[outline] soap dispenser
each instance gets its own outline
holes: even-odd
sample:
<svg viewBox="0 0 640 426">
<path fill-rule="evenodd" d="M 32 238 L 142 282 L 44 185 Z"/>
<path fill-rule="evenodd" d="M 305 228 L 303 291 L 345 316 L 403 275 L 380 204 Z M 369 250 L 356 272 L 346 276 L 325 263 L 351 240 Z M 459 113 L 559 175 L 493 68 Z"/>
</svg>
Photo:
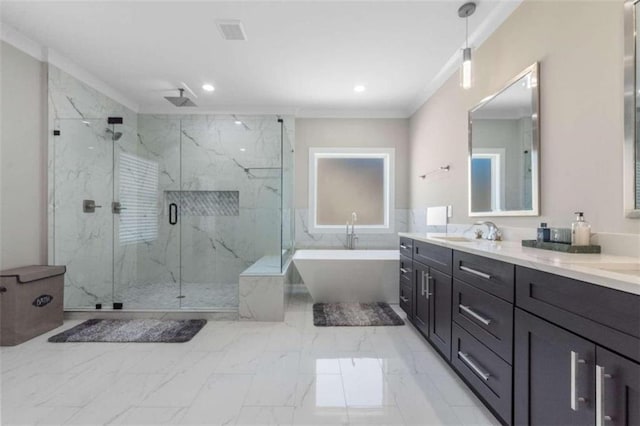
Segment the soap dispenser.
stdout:
<svg viewBox="0 0 640 426">
<path fill-rule="evenodd" d="M 577 246 L 586 246 L 590 245 L 591 227 L 589 223 L 585 221 L 583 212 L 575 212 L 577 216 L 576 221 L 572 223 L 572 245 Z"/>
<path fill-rule="evenodd" d="M 541 243 L 542 242 L 549 242 L 550 240 L 550 230 L 545 222 L 542 222 L 537 230 L 537 241 Z"/>
</svg>

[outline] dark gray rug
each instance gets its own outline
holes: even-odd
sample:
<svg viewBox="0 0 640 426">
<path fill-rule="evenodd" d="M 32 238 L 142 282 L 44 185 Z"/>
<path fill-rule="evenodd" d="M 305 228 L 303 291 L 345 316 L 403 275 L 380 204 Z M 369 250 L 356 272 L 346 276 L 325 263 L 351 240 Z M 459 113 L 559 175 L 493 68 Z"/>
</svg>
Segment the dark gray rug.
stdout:
<svg viewBox="0 0 640 426">
<path fill-rule="evenodd" d="M 388 303 L 315 303 L 313 306 L 314 326 L 397 326 L 404 325 L 404 322 L 390 306 Z"/>
<path fill-rule="evenodd" d="M 160 320 L 150 319 L 128 320 L 115 320 L 91 319 L 59 334 L 50 337 L 47 341 L 56 343 L 73 342 L 117 342 L 168 343 L 180 343 L 190 341 L 204 326 L 207 320 Z"/>
</svg>

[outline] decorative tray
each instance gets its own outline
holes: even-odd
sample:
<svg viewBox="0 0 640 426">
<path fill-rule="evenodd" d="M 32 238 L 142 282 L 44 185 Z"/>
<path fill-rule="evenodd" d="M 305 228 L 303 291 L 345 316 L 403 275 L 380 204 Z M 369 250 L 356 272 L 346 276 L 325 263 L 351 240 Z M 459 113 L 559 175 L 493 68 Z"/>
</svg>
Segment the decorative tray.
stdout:
<svg viewBox="0 0 640 426">
<path fill-rule="evenodd" d="M 570 253 L 595 254 L 601 253 L 601 246 L 597 245 L 581 246 L 576 246 L 568 244 L 563 243 L 549 242 L 539 242 L 536 240 L 522 240 L 522 246 L 547 250 Z"/>
</svg>

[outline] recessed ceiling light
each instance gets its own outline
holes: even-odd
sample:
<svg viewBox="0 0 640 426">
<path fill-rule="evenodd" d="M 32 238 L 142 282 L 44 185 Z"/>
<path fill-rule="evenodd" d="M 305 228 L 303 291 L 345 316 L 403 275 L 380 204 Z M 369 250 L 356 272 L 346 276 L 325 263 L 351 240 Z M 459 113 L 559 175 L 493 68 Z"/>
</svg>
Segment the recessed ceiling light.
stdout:
<svg viewBox="0 0 640 426">
<path fill-rule="evenodd" d="M 353 90 L 355 91 L 353 92 L 359 93 L 364 92 L 366 89 L 367 88 L 363 85 L 356 85 Z"/>
<path fill-rule="evenodd" d="M 243 122 L 239 120 L 235 120 L 234 123 L 237 125 L 241 125 L 242 123 Z"/>
<path fill-rule="evenodd" d="M 245 152 L 247 150 L 244 148 L 240 148 L 241 153 L 242 152 Z"/>
<path fill-rule="evenodd" d="M 209 84 L 204 84 L 202 87 L 202 89 L 208 92 L 213 92 L 215 89 L 213 85 Z"/>
</svg>

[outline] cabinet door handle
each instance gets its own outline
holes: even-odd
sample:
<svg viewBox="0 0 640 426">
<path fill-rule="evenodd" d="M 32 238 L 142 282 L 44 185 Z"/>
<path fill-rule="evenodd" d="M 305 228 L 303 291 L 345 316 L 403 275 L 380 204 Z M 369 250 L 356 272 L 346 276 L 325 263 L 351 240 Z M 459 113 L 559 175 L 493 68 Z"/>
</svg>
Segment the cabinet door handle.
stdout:
<svg viewBox="0 0 640 426">
<path fill-rule="evenodd" d="M 432 294 L 431 291 L 431 283 L 433 279 L 433 277 L 429 274 L 427 274 L 426 291 L 425 289 L 426 299 L 428 300 Z"/>
<path fill-rule="evenodd" d="M 405 274 L 409 272 L 410 272 L 410 270 L 405 268 L 402 268 L 401 266 L 400 271 L 404 274 Z"/>
<path fill-rule="evenodd" d="M 459 266 L 459 269 L 467 272 L 480 277 L 487 279 L 491 279 L 493 277 L 490 275 L 465 266 Z"/>
<path fill-rule="evenodd" d="M 403 303 L 408 303 L 409 301 L 409 299 L 405 297 L 401 296 L 400 297 L 401 301 L 405 302 Z"/>
<path fill-rule="evenodd" d="M 605 367 L 597 365 L 596 366 L 596 426 L 605 426 L 605 422 L 611 420 L 611 417 L 605 414 L 605 379 L 608 379 L 612 377 L 611 375 L 605 373 Z"/>
<path fill-rule="evenodd" d="M 577 395 L 578 392 L 577 389 L 578 384 L 577 383 L 579 375 L 578 370 L 579 364 L 584 364 L 586 363 L 584 359 L 580 359 L 578 353 L 574 351 L 571 351 L 571 366 L 570 401 L 570 406 L 573 411 L 579 411 L 579 402 L 585 402 L 586 399 Z"/>
<path fill-rule="evenodd" d="M 487 326 L 491 323 L 491 319 L 486 318 L 482 316 L 476 312 L 469 306 L 461 304 L 459 304 L 459 308 L 463 311 L 470 315 L 473 318 Z"/>
<path fill-rule="evenodd" d="M 424 298 L 425 292 L 425 278 L 426 276 L 425 271 L 421 271 L 421 296 L 423 296 Z"/>
<path fill-rule="evenodd" d="M 472 361 L 468 354 L 458 351 L 458 355 L 463 362 L 469 367 L 479 376 L 485 381 L 486 381 L 490 378 L 490 374 L 485 372 Z"/>
<path fill-rule="evenodd" d="M 403 249 L 410 249 L 413 247 L 410 245 L 400 244 L 400 248 Z"/>
</svg>

